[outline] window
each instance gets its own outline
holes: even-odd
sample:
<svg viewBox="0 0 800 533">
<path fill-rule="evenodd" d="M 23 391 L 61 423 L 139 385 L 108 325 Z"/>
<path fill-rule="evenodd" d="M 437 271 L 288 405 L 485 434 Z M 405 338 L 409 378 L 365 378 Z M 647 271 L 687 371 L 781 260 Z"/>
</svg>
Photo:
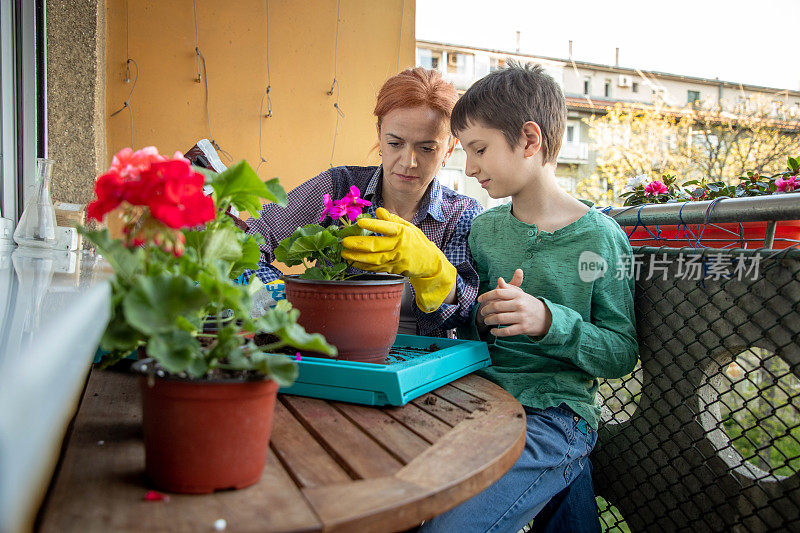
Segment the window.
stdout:
<svg viewBox="0 0 800 533">
<path fill-rule="evenodd" d="M 604 96 L 606 97 L 610 97 L 611 95 L 611 80 L 607 79 L 605 80 L 604 89 Z"/>
<path fill-rule="evenodd" d="M 639 86 L 638 82 L 632 82 L 632 92 L 637 93 L 639 92 Z"/>
<path fill-rule="evenodd" d="M 590 88 L 591 90 L 590 83 L 590 78 L 585 78 L 583 84 L 583 93 L 587 95 L 590 94 Z"/>
<path fill-rule="evenodd" d="M 566 142 L 571 144 L 574 140 L 575 133 L 575 129 L 574 125 L 568 125 L 566 128 Z"/>
<path fill-rule="evenodd" d="M 688 104 L 692 104 L 700 101 L 700 91 L 688 90 L 687 93 L 687 102 Z"/>
<path fill-rule="evenodd" d="M 437 56 L 435 57 L 431 57 L 430 63 L 430 67 L 428 68 L 436 70 L 439 68 L 439 57 Z"/>
<path fill-rule="evenodd" d="M 464 76 L 472 76 L 474 72 L 474 55 L 461 53 L 449 52 L 447 56 L 447 73 L 456 74 Z"/>
<path fill-rule="evenodd" d="M 425 68 L 429 68 L 432 52 L 428 49 L 416 48 L 416 65 Z"/>
<path fill-rule="evenodd" d="M 17 2 L 0 1 L 0 216 L 15 224 L 23 209 L 26 186 L 31 185 L 35 177 L 35 158 L 45 154 L 45 141 L 44 123 L 38 120 L 44 116 L 44 98 L 40 97 L 44 82 L 43 71 L 44 55 L 42 46 L 37 46 L 37 25 L 43 26 L 43 11 L 39 2 Z M 1 220 L 0 224 L 9 224 Z"/>
</svg>

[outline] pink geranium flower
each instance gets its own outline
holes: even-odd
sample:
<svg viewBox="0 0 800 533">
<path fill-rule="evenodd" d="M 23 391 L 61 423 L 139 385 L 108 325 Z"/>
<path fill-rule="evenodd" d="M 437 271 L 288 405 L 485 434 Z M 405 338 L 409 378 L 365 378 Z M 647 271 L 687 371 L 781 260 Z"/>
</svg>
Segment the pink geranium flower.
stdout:
<svg viewBox="0 0 800 533">
<path fill-rule="evenodd" d="M 645 187 L 645 196 L 650 195 L 656 197 L 663 194 L 668 194 L 668 189 L 666 185 L 662 182 L 658 180 L 654 180 Z"/>
<path fill-rule="evenodd" d="M 800 183 L 797 182 L 797 175 L 793 175 L 785 179 L 783 178 L 778 178 L 775 182 L 778 192 L 791 192 L 799 188 L 800 188 Z"/>
<path fill-rule="evenodd" d="M 330 216 L 334 220 L 346 215 L 346 208 L 342 204 L 340 200 L 334 202 L 329 194 L 323 194 L 323 201 L 324 207 L 320 219 L 321 224 L 325 220 L 326 216 Z"/>
<path fill-rule="evenodd" d="M 113 157 L 109 172 L 114 172 L 118 174 L 123 178 L 136 177 L 143 171 L 149 169 L 152 163 L 166 161 L 166 157 L 159 154 L 155 146 L 149 146 L 136 151 L 128 147 L 121 150 Z"/>
<path fill-rule="evenodd" d="M 350 191 L 342 199 L 338 201 L 338 204 L 344 208 L 347 216 L 352 222 L 355 222 L 357 218 L 362 212 L 364 207 L 370 206 L 371 202 L 360 198 L 360 190 L 355 186 L 351 186 Z"/>
</svg>

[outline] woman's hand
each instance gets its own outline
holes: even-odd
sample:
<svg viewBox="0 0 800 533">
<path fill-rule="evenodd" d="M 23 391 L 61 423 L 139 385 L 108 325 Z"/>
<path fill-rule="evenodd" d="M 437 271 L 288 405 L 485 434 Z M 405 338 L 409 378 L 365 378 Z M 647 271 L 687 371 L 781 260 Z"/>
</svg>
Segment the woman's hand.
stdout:
<svg viewBox="0 0 800 533">
<path fill-rule="evenodd" d="M 479 296 L 477 300 L 480 306 L 477 316 L 477 321 L 479 329 L 496 325 L 503 325 L 508 326 L 503 328 L 491 328 L 490 333 L 495 336 L 500 337 L 518 335 L 527 335 L 535 337 L 542 337 L 548 332 L 552 321 L 552 316 L 548 308 L 543 301 L 528 294 L 520 288 L 523 280 L 523 273 L 522 269 L 516 269 L 510 282 L 506 282 L 502 277 L 498 278 L 497 288 Z"/>
<path fill-rule="evenodd" d="M 439 248 L 416 226 L 382 208 L 377 208 L 375 219 L 365 218 L 359 219 L 357 224 L 363 228 L 383 236 L 355 236 L 347 237 L 342 241 L 345 248 L 341 257 L 353 262 L 354 267 L 369 271 L 380 271 L 407 276 L 415 290 L 417 306 L 424 312 L 432 312 L 439 308 L 445 300 L 452 297 L 456 280 L 456 269 L 447 259 Z"/>
</svg>

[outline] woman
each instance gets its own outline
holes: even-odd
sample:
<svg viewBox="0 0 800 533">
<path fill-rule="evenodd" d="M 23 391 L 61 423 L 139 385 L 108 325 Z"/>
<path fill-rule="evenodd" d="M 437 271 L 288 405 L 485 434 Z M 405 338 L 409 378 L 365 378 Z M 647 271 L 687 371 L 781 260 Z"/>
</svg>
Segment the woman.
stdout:
<svg viewBox="0 0 800 533">
<path fill-rule="evenodd" d="M 477 294 L 478 278 L 467 249 L 467 238 L 473 218 L 483 209 L 474 199 L 459 194 L 441 185 L 435 176 L 452 152 L 456 141 L 450 133 L 449 118 L 458 95 L 453 85 L 443 80 L 437 71 L 417 68 L 406 70 L 388 79 L 379 91 L 374 112 L 377 118 L 378 145 L 382 163 L 376 167 L 346 166 L 330 168 L 289 192 L 287 208 L 266 204 L 257 219 L 247 219 L 248 233 L 260 233 L 266 238 L 257 274 L 265 283 L 276 279 L 283 274 L 270 264 L 274 259 L 273 249 L 301 225 L 319 221 L 323 209 L 322 196 L 329 193 L 334 200 L 343 197 L 354 184 L 363 197 L 373 203 L 366 211 L 377 218 L 377 226 L 386 237 L 370 237 L 346 240 L 345 245 L 349 250 L 343 255 L 361 269 L 399 273 L 410 278 L 403 296 L 399 332 L 432 336 L 446 336 L 447 332 L 468 319 Z"/>
</svg>

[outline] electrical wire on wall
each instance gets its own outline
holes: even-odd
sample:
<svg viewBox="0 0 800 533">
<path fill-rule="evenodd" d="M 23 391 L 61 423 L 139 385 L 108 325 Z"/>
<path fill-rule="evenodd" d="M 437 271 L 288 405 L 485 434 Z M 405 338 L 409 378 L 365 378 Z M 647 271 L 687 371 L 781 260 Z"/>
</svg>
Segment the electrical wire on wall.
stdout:
<svg viewBox="0 0 800 533">
<path fill-rule="evenodd" d="M 337 78 L 338 44 L 338 39 L 340 19 L 339 17 L 340 11 L 340 0 L 337 0 L 337 12 L 335 38 L 334 58 L 333 81 L 330 90 L 326 93 L 330 96 L 333 95 L 335 90 L 336 100 L 333 106 L 337 113 L 332 145 L 329 167 L 333 168 L 333 161 L 340 118 L 344 118 L 344 114 L 339 104 L 340 87 Z"/>
<path fill-rule="evenodd" d="M 232 156 L 218 145 L 213 136 L 211 129 L 209 106 L 209 97 L 208 90 L 206 60 L 199 47 L 199 36 L 197 24 L 197 17 L 196 0 L 193 0 L 195 38 L 196 44 L 195 48 L 197 76 L 195 82 L 204 84 L 206 121 L 209 134 L 209 141 L 216 150 L 225 157 L 230 162 L 234 161 Z"/>
<path fill-rule="evenodd" d="M 132 83 L 131 88 L 127 97 L 120 108 L 110 114 L 110 118 L 114 117 L 128 108 L 130 124 L 130 147 L 134 149 L 134 122 L 133 109 L 130 101 L 135 88 L 139 72 L 138 64 L 130 57 L 129 48 L 129 25 L 128 2 L 126 1 L 125 5 L 126 33 L 126 68 L 125 83 Z M 131 65 L 135 66 L 135 73 L 133 79 L 131 79 Z"/>
<path fill-rule="evenodd" d="M 266 61 L 267 83 L 261 102 L 259 110 L 259 139 L 258 143 L 259 151 L 259 162 L 256 168 L 257 173 L 262 164 L 267 162 L 263 155 L 262 148 L 262 135 L 263 119 L 272 117 L 272 106 L 270 97 L 271 83 L 269 61 L 269 0 L 266 0 Z M 264 105 L 266 101 L 267 109 L 266 115 L 264 112 Z"/>
<path fill-rule="evenodd" d="M 400 27 L 398 40 L 397 63 L 396 72 L 400 73 L 400 58 L 402 46 L 403 28 L 404 12 L 404 8 L 405 0 L 401 0 L 400 21 Z"/>
</svg>

